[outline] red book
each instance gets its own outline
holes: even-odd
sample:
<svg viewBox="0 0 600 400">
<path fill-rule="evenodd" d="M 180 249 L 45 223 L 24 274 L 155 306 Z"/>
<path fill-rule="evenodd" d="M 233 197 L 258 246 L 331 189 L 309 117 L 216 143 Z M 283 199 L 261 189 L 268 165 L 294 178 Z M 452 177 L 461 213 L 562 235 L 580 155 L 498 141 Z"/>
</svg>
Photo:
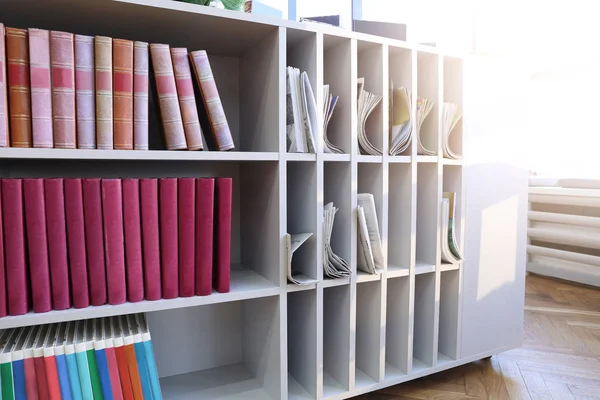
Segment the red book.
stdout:
<svg viewBox="0 0 600 400">
<path fill-rule="evenodd" d="M 216 178 L 215 187 L 215 221 L 214 225 L 215 229 L 215 240 L 213 284 L 216 290 L 221 293 L 225 293 L 230 291 L 230 277 L 231 229 L 232 207 L 232 178 Z"/>
<path fill-rule="evenodd" d="M 65 189 L 66 222 L 67 228 L 67 238 L 69 261 L 69 267 L 71 279 L 71 289 L 73 300 L 73 306 L 76 308 L 84 308 L 90 305 L 86 257 L 85 234 L 85 224 L 83 202 L 82 179 L 65 179 L 64 183 Z"/>
<path fill-rule="evenodd" d="M 33 147 L 46 148 L 53 148 L 52 103 L 51 81 L 50 72 L 50 46 L 49 31 L 40 29 L 31 29 L 28 30 L 29 42 L 30 74 L 31 90 L 32 127 Z"/>
<path fill-rule="evenodd" d="M 46 216 L 46 221 L 48 236 L 48 242 L 53 303 L 54 309 L 59 310 L 70 308 L 70 291 L 68 265 L 66 230 L 65 204 L 64 195 L 64 182 L 62 178 L 55 178 L 53 179 L 46 179 L 44 185 L 45 192 Z"/>
<path fill-rule="evenodd" d="M 5 266 L 4 235 L 3 229 L 2 206 L 1 207 L 2 199 L 2 192 L 1 190 L 2 186 L 0 183 L 0 317 L 3 317 L 7 315 L 7 292 L 6 283 Z"/>
<path fill-rule="evenodd" d="M 148 43 L 137 41 L 134 44 L 134 83 L 133 87 L 134 95 L 134 150 L 148 150 L 148 104 L 149 98 L 148 94 L 149 66 L 149 54 Z"/>
<path fill-rule="evenodd" d="M 144 293 L 142 247 L 140 209 L 140 188 L 138 179 L 122 179 L 123 199 L 123 212 L 126 262 L 127 286 L 128 302 L 136 302 L 144 300 Z"/>
<path fill-rule="evenodd" d="M 74 49 L 74 38 L 72 33 L 52 31 L 50 34 L 50 52 L 52 76 L 52 108 L 53 122 L 54 148 L 67 148 L 72 149 L 76 148 L 75 94 L 75 75 L 74 66 L 75 62 Z"/>
<path fill-rule="evenodd" d="M 161 283 L 160 251 L 159 228 L 158 186 L 157 179 L 140 179 L 141 207 L 142 244 L 144 265 L 144 278 L 145 294 L 146 300 L 158 300 L 162 298 Z"/>
<path fill-rule="evenodd" d="M 122 188 L 120 179 L 102 179 L 102 205 L 104 229 L 104 236 L 106 267 L 108 298 L 109 304 L 115 305 L 124 303 L 126 300 L 126 292 L 124 246 L 123 215 L 122 210 Z"/>
<path fill-rule="evenodd" d="M 10 124 L 10 142 L 12 147 L 18 147 L 25 148 L 32 147 L 31 114 L 30 80 L 29 67 L 28 35 L 26 31 L 28 30 L 6 27 L 6 52 L 9 100 Z"/>
<path fill-rule="evenodd" d="M 76 34 L 74 39 L 75 45 L 75 81 L 76 101 L 77 147 L 81 149 L 96 149 L 95 107 L 94 50 L 94 37 Z"/>
<path fill-rule="evenodd" d="M 117 39 L 113 39 L 113 93 L 114 131 L 114 149 L 125 150 L 133 150 L 133 145 L 133 67 L 134 61 L 133 46 L 133 42 L 129 40 Z"/>
<path fill-rule="evenodd" d="M 161 178 L 159 182 L 160 233 L 161 259 L 162 285 L 163 298 L 168 299 L 176 298 L 179 294 L 178 283 L 178 223 L 177 186 L 177 178 Z"/>
<path fill-rule="evenodd" d="M 202 133 L 199 120 L 190 67 L 187 48 L 171 48 L 171 54 L 177 91 L 181 113 L 186 141 L 188 150 L 203 150 Z"/>
<path fill-rule="evenodd" d="M 178 238 L 179 252 L 178 256 L 179 260 L 179 293 L 180 297 L 190 297 L 195 295 L 195 269 L 194 265 L 195 259 L 195 182 L 194 178 L 180 178 L 178 182 Z"/>
<path fill-rule="evenodd" d="M 10 143 L 8 120 L 9 117 L 8 110 L 7 86 L 6 59 L 5 30 L 4 25 L 0 22 L 0 147 L 8 147 Z"/>
<path fill-rule="evenodd" d="M 7 289 L 8 315 L 21 315 L 26 314 L 29 310 L 28 299 L 29 289 L 26 262 L 25 237 L 24 225 L 22 179 L 2 179 L 2 204 L 5 253 L 6 285 Z"/>
<path fill-rule="evenodd" d="M 113 149 L 113 100 L 112 71 L 112 37 L 95 36 L 95 79 L 96 101 L 96 121 L 97 149 Z"/>
<path fill-rule="evenodd" d="M 23 179 L 23 186 L 27 240 L 27 246 L 29 258 L 31 285 L 33 311 L 36 313 L 49 312 L 52 308 L 51 288 L 48 255 L 48 244 L 45 209 L 44 180 L 39 178 L 35 179 Z"/>
<path fill-rule="evenodd" d="M 34 362 L 35 374 L 38 391 L 39 400 L 50 400 L 46 371 L 46 367 L 43 355 L 39 356 L 34 358 Z"/>
<path fill-rule="evenodd" d="M 196 203 L 195 228 L 195 289 L 196 295 L 204 296 L 212 294 L 212 275 L 213 253 L 213 235 L 215 178 L 196 178 L 196 194 L 195 199 Z"/>
<path fill-rule="evenodd" d="M 106 277 L 105 269 L 104 248 L 102 210 L 100 179 L 83 179 L 83 193 L 86 247 L 90 298 L 91 305 L 96 306 L 105 304 L 107 300 Z"/>
</svg>

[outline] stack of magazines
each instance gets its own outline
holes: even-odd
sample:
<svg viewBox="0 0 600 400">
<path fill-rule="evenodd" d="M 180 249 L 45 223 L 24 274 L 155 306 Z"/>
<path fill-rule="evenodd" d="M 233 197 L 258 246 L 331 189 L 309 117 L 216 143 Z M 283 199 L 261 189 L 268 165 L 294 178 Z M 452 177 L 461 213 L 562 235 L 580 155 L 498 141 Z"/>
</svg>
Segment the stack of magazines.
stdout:
<svg viewBox="0 0 600 400">
<path fill-rule="evenodd" d="M 307 73 L 293 67 L 287 67 L 286 119 L 287 123 L 287 134 L 288 152 L 293 153 L 316 153 L 315 138 L 318 132 L 318 118 L 317 107 L 314 94 Z"/>
<path fill-rule="evenodd" d="M 335 96 L 330 93 L 329 89 L 329 85 L 323 85 L 323 106 L 324 104 L 323 113 L 324 118 L 323 125 L 324 149 L 324 153 L 344 154 L 344 152 L 342 149 L 331 143 L 327 135 L 327 129 L 334 110 L 338 100 L 340 96 Z"/>
<path fill-rule="evenodd" d="M 334 203 L 328 203 L 324 208 L 324 223 L 323 221 L 324 239 L 323 264 L 324 275 L 330 278 L 341 278 L 351 276 L 351 271 L 347 262 L 339 256 L 334 253 L 331 244 L 331 238 L 335 216 L 335 215 L 339 209 L 332 204 Z"/>
<path fill-rule="evenodd" d="M 444 192 L 442 202 L 441 219 L 442 217 L 441 242 L 442 247 L 441 250 L 441 256 L 442 260 L 448 263 L 454 264 L 463 259 L 462 255 L 459 249 L 458 243 L 456 239 L 454 223 L 456 193 L 452 192 Z"/>
<path fill-rule="evenodd" d="M 425 98 L 419 97 L 417 101 L 417 130 L 418 146 L 417 153 L 420 155 L 436 155 L 436 142 L 434 139 L 433 143 L 429 143 L 429 148 L 425 147 L 426 143 L 422 139 L 420 134 L 423 123 L 426 118 L 430 113 L 433 108 L 433 103 L 429 99 Z"/>
<path fill-rule="evenodd" d="M 390 149 L 389 154 L 393 156 L 402 154 L 410 145 L 413 126 L 411 116 L 412 109 L 411 104 L 411 95 L 408 89 L 403 87 L 397 88 L 393 88 L 393 82 L 391 82 L 390 87 Z"/>
<path fill-rule="evenodd" d="M 360 193 L 357 198 L 358 202 L 357 212 L 358 220 L 358 237 L 357 252 L 358 256 L 357 265 L 358 269 L 369 274 L 378 274 L 384 269 L 384 258 L 377 216 L 373 194 L 367 193 Z"/>
<path fill-rule="evenodd" d="M 382 100 L 382 96 L 377 95 L 364 90 L 364 78 L 359 78 L 357 82 L 358 106 L 358 140 L 361 150 L 368 155 L 382 155 L 382 150 L 375 147 L 368 139 L 366 131 L 366 121 L 373 111 Z"/>
<path fill-rule="evenodd" d="M 454 159 L 458 159 L 462 158 L 462 155 L 450 148 L 449 142 L 449 138 L 455 127 L 462 117 L 462 110 L 458 108 L 457 104 L 445 102 L 443 106 L 442 122 L 443 154 L 445 158 Z"/>
</svg>

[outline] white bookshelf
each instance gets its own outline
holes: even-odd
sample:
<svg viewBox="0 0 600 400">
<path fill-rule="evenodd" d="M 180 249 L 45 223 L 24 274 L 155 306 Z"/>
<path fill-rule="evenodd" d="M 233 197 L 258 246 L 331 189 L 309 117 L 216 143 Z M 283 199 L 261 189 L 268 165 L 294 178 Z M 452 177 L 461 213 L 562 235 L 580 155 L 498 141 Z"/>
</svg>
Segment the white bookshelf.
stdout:
<svg viewBox="0 0 600 400">
<path fill-rule="evenodd" d="M 468 152 L 485 147 L 468 144 L 469 109 L 463 101 L 465 62 L 461 57 L 418 45 L 346 31 L 337 28 L 293 22 L 165 0 L 5 0 L 0 3 L 1 20 L 8 26 L 34 27 L 147 41 L 207 50 L 236 145 L 236 152 L 119 151 L 0 148 L 1 177 L 178 177 L 227 176 L 233 177 L 232 270 L 231 293 L 59 311 L 0 319 L 0 329 L 53 322 L 141 312 L 148 315 L 164 399 L 344 399 L 437 372 L 518 345 L 515 329 L 485 328 L 496 312 L 505 312 L 514 324 L 520 315 L 514 306 L 508 310 L 497 300 L 486 304 L 485 295 L 504 288 L 503 295 L 522 296 L 522 281 L 505 279 L 497 288 L 483 273 L 489 260 L 498 256 L 481 252 L 491 233 L 482 215 L 512 215 L 512 209 L 490 209 L 498 200 L 488 193 L 467 210 L 467 196 L 481 196 L 477 189 L 467 193 L 467 183 L 483 181 L 486 172 L 474 168 L 467 179 L 467 161 L 441 158 L 441 102 L 450 100 L 465 108 L 465 122 L 460 123 L 452 145 Z M 307 71 L 319 105 L 325 82 L 340 99 L 329 126 L 328 137 L 348 154 L 323 154 L 322 132 L 318 135 L 317 154 L 290 154 L 286 152 L 285 68 L 288 64 Z M 411 90 L 415 107 L 417 95 L 429 97 L 436 105 L 422 128 L 426 146 L 437 149 L 438 156 L 417 156 L 415 139 L 402 156 L 388 156 L 389 79 Z M 360 192 L 374 193 L 385 257 L 385 268 L 381 275 L 368 275 L 357 271 L 355 210 Z M 440 204 L 443 190 L 457 192 L 457 231 L 460 244 L 466 251 L 466 261 L 453 265 L 440 263 Z M 337 280 L 324 278 L 322 264 L 322 206 L 331 201 L 338 207 L 332 239 L 333 250 L 348 261 L 354 274 L 349 278 Z M 357 77 L 366 77 L 365 89 L 383 96 L 383 102 L 367 121 L 368 140 L 384 149 L 384 156 L 361 155 L 357 142 L 356 83 Z M 286 282 L 284 233 L 315 233 L 294 257 L 294 267 L 319 282 L 304 288 Z M 150 147 L 160 149 L 161 133 L 160 122 L 151 92 Z M 462 348 L 466 338 L 484 334 L 496 335 L 479 347 Z M 499 265 L 505 278 L 523 271 L 518 260 Z M 498 252 L 515 244 L 499 241 Z"/>
</svg>

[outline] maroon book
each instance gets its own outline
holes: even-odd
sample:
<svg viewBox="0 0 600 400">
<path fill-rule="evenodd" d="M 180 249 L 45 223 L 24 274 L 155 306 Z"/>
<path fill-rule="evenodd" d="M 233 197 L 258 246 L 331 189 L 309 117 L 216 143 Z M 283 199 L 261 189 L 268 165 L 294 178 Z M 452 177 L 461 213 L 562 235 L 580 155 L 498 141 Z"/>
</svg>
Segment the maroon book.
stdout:
<svg viewBox="0 0 600 400">
<path fill-rule="evenodd" d="M 46 179 L 44 183 L 45 193 L 46 215 L 46 220 L 48 236 L 48 243 L 53 304 L 55 310 L 63 310 L 71 307 L 68 266 L 65 211 L 64 190 L 63 178 L 55 178 L 53 179 Z"/>
<path fill-rule="evenodd" d="M 196 203 L 195 228 L 195 289 L 196 295 L 204 296 L 212 294 L 213 232 L 214 208 L 214 188 L 215 182 L 214 178 L 198 178 L 196 181 L 196 194 L 195 199 Z"/>
<path fill-rule="evenodd" d="M 6 289 L 5 266 L 5 261 L 3 225 L 2 210 L 1 203 L 0 206 L 0 317 L 3 317 L 7 315 L 7 304 Z M 0 204 L 2 199 L 1 190 L 2 186 L 0 183 Z"/>
<path fill-rule="evenodd" d="M 124 227 L 127 286 L 127 296 L 129 302 L 138 302 L 144 300 L 144 288 L 142 262 L 142 242 L 141 231 L 140 208 L 140 194 L 139 179 L 122 179 L 123 201 L 123 215 Z"/>
<path fill-rule="evenodd" d="M 178 297 L 179 293 L 178 284 L 178 234 L 177 213 L 178 209 L 177 202 L 177 178 L 161 178 L 159 182 L 160 233 L 161 259 L 162 285 L 163 299 L 170 299 Z"/>
<path fill-rule="evenodd" d="M 74 308 L 84 308 L 89 306 L 90 302 L 86 256 L 85 227 L 82 183 L 82 179 L 65 179 L 65 197 L 68 253 L 69 259 L 69 270 L 71 278 L 71 289 L 73 301 Z"/>
<path fill-rule="evenodd" d="M 232 194 L 232 178 L 216 178 L 215 187 L 215 214 L 214 232 L 215 240 L 213 282 L 214 288 L 221 293 L 225 293 L 230 291 L 230 272 L 231 268 L 230 264 L 231 242 Z"/>
<path fill-rule="evenodd" d="M 13 316 L 26 314 L 29 310 L 28 297 L 29 289 L 26 264 L 24 220 L 23 211 L 23 204 L 22 179 L 2 179 L 2 200 L 5 253 L 5 265 L 7 294 L 8 314 Z"/>
<path fill-rule="evenodd" d="M 142 229 L 142 243 L 144 266 L 144 283 L 146 300 L 157 300 L 162 298 L 161 283 L 160 249 L 159 230 L 158 188 L 158 183 L 157 179 L 141 179 L 140 182 Z"/>
<path fill-rule="evenodd" d="M 195 234 L 194 230 L 195 218 L 195 180 L 192 178 L 180 178 L 178 182 L 178 219 L 179 271 L 179 293 L 180 297 L 190 297 L 195 295 L 195 273 L 194 269 L 195 255 Z"/>
<path fill-rule="evenodd" d="M 93 178 L 83 179 L 83 193 L 86 247 L 90 298 L 91 305 L 96 306 L 105 304 L 107 300 L 106 275 L 105 268 L 102 212 L 101 192 L 100 185 L 100 179 Z"/>
<path fill-rule="evenodd" d="M 31 280 L 32 304 L 34 313 L 49 312 L 52 308 L 52 303 L 50 277 L 48 257 L 48 242 L 46 224 L 44 189 L 44 179 L 23 179 L 23 187 L 26 227 Z"/>
<path fill-rule="evenodd" d="M 120 179 L 102 179 L 102 203 L 105 253 L 107 284 L 108 300 L 109 304 L 116 305 L 126 302 L 126 286 L 125 269 L 124 246 L 123 214 L 122 209 L 122 188 Z"/>
</svg>

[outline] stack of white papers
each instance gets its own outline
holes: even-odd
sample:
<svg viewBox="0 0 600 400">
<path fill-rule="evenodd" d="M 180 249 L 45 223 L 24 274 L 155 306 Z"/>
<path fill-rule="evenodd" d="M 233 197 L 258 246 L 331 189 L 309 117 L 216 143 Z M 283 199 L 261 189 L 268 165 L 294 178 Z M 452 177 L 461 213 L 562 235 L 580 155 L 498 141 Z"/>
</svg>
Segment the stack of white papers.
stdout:
<svg viewBox="0 0 600 400">
<path fill-rule="evenodd" d="M 455 234 L 454 224 L 455 202 L 456 193 L 452 192 L 444 192 L 442 202 L 442 212 L 441 219 L 442 217 L 441 242 L 442 247 L 441 250 L 441 256 L 442 260 L 448 263 L 455 264 L 463 258 L 459 249 Z"/>
<path fill-rule="evenodd" d="M 413 127 L 411 116 L 411 95 L 407 88 L 402 87 L 398 88 L 393 88 L 393 83 L 391 83 L 390 98 L 390 148 L 389 155 L 398 155 L 404 152 L 410 144 Z"/>
<path fill-rule="evenodd" d="M 294 67 L 287 67 L 287 89 L 286 98 L 287 108 L 286 113 L 288 152 L 297 153 L 316 153 L 315 138 L 318 132 L 319 123 L 316 102 L 307 74 Z"/>
<path fill-rule="evenodd" d="M 323 102 L 324 106 L 323 111 L 324 120 L 323 126 L 324 148 L 324 152 L 327 153 L 344 154 L 344 151 L 330 142 L 327 135 L 327 128 L 332 115 L 338 100 L 340 96 L 333 96 L 329 91 L 329 85 L 323 85 Z"/>
<path fill-rule="evenodd" d="M 309 285 L 318 281 L 309 277 L 297 271 L 292 271 L 292 258 L 295 251 L 305 242 L 312 236 L 312 233 L 303 233 L 290 235 L 288 232 L 285 237 L 286 242 L 287 256 L 287 274 L 288 280 L 295 284 L 300 285 Z"/>
<path fill-rule="evenodd" d="M 382 247 L 377 217 L 373 195 L 369 193 L 360 193 L 357 198 L 358 202 L 357 212 L 358 220 L 357 268 L 362 271 L 372 274 L 376 274 L 382 271 L 384 266 L 383 248 Z"/>
<path fill-rule="evenodd" d="M 443 151 L 444 157 L 452 159 L 458 159 L 462 158 L 462 155 L 452 150 L 449 145 L 449 139 L 450 135 L 455 127 L 462 117 L 462 110 L 458 108 L 457 104 L 451 103 L 443 103 L 442 125 L 442 129 Z"/>
<path fill-rule="evenodd" d="M 433 108 L 433 103 L 428 99 L 419 97 L 417 100 L 417 128 L 418 146 L 417 153 L 421 155 L 436 155 L 436 149 L 429 149 L 425 147 L 421 138 L 420 134 L 422 125 L 425 119 L 429 114 Z"/>
<path fill-rule="evenodd" d="M 382 150 L 375 147 L 368 139 L 366 132 L 366 121 L 376 107 L 382 100 L 382 96 L 370 93 L 364 90 L 364 78 L 359 78 L 357 82 L 358 96 L 358 139 L 359 145 L 363 152 L 370 155 L 382 155 Z"/>
<path fill-rule="evenodd" d="M 328 203 L 324 208 L 324 222 L 323 220 L 324 237 L 323 268 L 325 276 L 332 278 L 341 278 L 351 276 L 351 271 L 349 266 L 346 261 L 334 253 L 331 244 L 331 238 L 335 215 L 338 211 L 338 207 L 334 207 L 333 203 Z"/>
</svg>

